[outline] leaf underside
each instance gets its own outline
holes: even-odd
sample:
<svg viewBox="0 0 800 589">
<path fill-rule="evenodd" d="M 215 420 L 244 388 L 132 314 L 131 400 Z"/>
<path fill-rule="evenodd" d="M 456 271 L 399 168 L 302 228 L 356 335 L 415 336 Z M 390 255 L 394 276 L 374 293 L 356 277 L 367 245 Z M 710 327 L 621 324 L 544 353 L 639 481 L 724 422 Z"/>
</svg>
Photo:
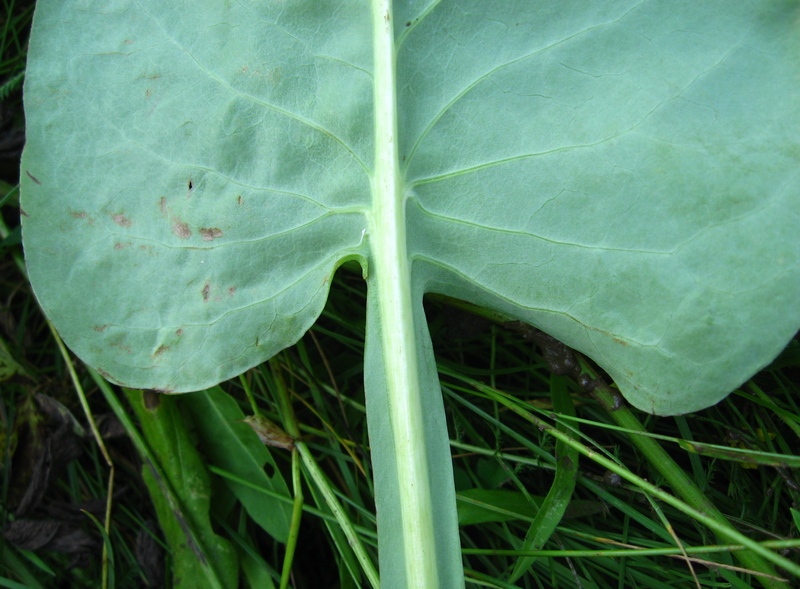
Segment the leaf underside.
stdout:
<svg viewBox="0 0 800 589">
<path fill-rule="evenodd" d="M 421 300 L 425 292 L 441 293 L 490 307 L 530 323 L 594 359 L 610 374 L 631 404 L 657 414 L 685 413 L 712 405 L 774 358 L 800 326 L 800 91 L 800 10 L 796 1 L 709 1 L 507 2 L 406 0 L 381 17 L 394 28 L 398 193 L 404 205 L 407 259 L 425 411 L 432 407 L 427 433 L 439 427 L 428 462 L 446 461 L 447 439 Z M 375 256 L 383 235 L 375 215 L 383 195 L 375 180 L 382 153 L 375 138 L 386 88 L 375 88 L 374 16 L 370 2 L 312 0 L 172 3 L 124 0 L 105 2 L 40 0 L 34 20 L 25 85 L 27 141 L 22 164 L 23 237 L 30 278 L 39 301 L 73 351 L 111 380 L 127 386 L 181 392 L 207 388 L 260 363 L 298 340 L 321 313 L 335 269 L 346 260 L 360 260 L 371 290 L 396 278 Z M 386 378 L 379 313 L 368 312 L 367 387 Z M 391 426 L 371 410 L 370 436 Z M 373 409 L 387 401 L 373 396 Z"/>
<path fill-rule="evenodd" d="M 433 290 L 500 308 L 551 333 L 601 363 L 635 406 L 659 413 L 682 413 L 712 404 L 773 358 L 798 327 L 798 110 L 797 4 L 793 2 L 727 3 L 614 2 L 563 9 L 556 3 L 441 3 L 427 7 L 411 2 L 396 6 L 398 123 L 413 279 Z M 262 361 L 297 340 L 321 312 L 331 274 L 344 258 L 370 256 L 367 222 L 371 205 L 373 87 L 368 4 L 349 2 L 194 4 L 183 9 L 158 3 L 113 2 L 107 10 L 84 11 L 78 3 L 41 2 L 36 17 L 25 90 L 28 134 L 22 177 L 25 248 L 32 281 L 42 305 L 76 353 L 120 384 L 178 392 L 208 387 Z"/>
</svg>

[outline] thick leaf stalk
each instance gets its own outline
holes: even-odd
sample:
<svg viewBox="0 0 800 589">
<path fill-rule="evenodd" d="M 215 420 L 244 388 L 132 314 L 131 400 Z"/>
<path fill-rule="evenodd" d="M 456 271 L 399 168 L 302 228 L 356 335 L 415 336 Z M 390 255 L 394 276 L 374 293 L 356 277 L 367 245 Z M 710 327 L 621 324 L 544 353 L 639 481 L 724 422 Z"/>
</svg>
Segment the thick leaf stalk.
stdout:
<svg viewBox="0 0 800 589">
<path fill-rule="evenodd" d="M 395 82 L 395 53 L 391 0 L 373 2 L 375 110 L 375 170 L 373 178 L 373 213 L 368 231 L 372 254 L 369 264 L 368 322 L 365 373 L 369 427 L 376 487 L 382 587 L 463 587 L 447 429 L 434 361 L 421 304 L 421 291 L 413 292 L 407 244 L 405 206 L 398 155 Z"/>
</svg>

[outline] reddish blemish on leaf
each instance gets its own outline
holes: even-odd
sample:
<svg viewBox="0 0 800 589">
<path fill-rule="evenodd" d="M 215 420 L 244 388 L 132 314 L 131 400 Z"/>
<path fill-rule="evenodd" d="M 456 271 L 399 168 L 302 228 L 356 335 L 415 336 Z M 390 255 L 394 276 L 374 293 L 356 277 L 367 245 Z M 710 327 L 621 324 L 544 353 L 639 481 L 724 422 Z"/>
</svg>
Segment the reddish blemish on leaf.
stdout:
<svg viewBox="0 0 800 589">
<path fill-rule="evenodd" d="M 202 294 L 203 300 L 204 302 L 208 302 L 210 294 L 210 283 L 206 282 L 202 290 Z"/>
<path fill-rule="evenodd" d="M 90 225 L 94 225 L 94 218 L 86 212 L 81 211 L 70 212 L 70 216 L 74 219 L 79 220 L 85 220 Z"/>
<path fill-rule="evenodd" d="M 132 224 L 131 220 L 121 213 L 116 214 L 112 215 L 112 219 L 113 219 L 115 223 L 122 227 L 128 227 Z"/>
<path fill-rule="evenodd" d="M 218 228 L 201 228 L 199 231 L 204 241 L 212 241 L 217 238 L 223 235 L 222 231 Z"/>
<path fill-rule="evenodd" d="M 119 342 L 114 342 L 109 344 L 110 347 L 118 349 L 123 351 L 129 354 L 132 354 L 133 352 L 130 347 Z"/>
<path fill-rule="evenodd" d="M 143 403 L 146 409 L 152 411 L 156 410 L 160 406 L 161 400 L 159 396 L 150 391 L 144 391 L 143 398 Z"/>
<path fill-rule="evenodd" d="M 192 236 L 192 231 L 186 223 L 178 219 L 174 219 L 172 223 L 172 233 L 178 237 L 182 239 L 187 239 Z"/>
<path fill-rule="evenodd" d="M 296 441 L 274 423 L 262 416 L 254 416 L 245 417 L 243 421 L 251 427 L 264 445 L 280 448 L 287 450 L 292 450 Z"/>
</svg>

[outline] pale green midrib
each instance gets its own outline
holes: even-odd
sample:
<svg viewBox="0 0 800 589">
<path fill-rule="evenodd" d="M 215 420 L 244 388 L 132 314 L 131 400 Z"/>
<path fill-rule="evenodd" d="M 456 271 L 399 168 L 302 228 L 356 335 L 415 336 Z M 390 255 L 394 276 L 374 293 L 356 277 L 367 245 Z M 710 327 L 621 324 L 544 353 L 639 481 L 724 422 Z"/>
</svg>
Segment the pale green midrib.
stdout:
<svg viewBox="0 0 800 589">
<path fill-rule="evenodd" d="M 427 588 L 438 586 L 429 476 L 424 435 L 413 311 L 410 284 L 410 265 L 407 252 L 405 206 L 401 184 L 397 142 L 395 55 L 391 0 L 373 0 L 373 20 L 375 103 L 375 171 L 373 179 L 373 204 L 370 232 L 374 270 L 374 281 L 369 296 L 377 296 L 379 313 L 382 352 L 392 432 L 394 437 L 401 513 L 406 582 L 408 587 Z"/>
</svg>

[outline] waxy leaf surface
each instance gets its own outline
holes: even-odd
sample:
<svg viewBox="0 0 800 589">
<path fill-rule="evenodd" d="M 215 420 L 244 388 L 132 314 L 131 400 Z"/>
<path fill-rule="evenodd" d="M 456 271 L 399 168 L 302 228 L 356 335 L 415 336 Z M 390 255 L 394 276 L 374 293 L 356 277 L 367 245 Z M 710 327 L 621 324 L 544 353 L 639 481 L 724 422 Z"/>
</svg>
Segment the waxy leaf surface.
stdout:
<svg viewBox="0 0 800 589">
<path fill-rule="evenodd" d="M 413 278 L 433 290 L 492 305 L 540 327 L 600 362 L 635 406 L 661 413 L 680 413 L 713 404 L 775 355 L 798 328 L 798 147 L 800 46 L 795 2 L 619 2 L 573 4 L 516 2 L 400 3 L 396 6 L 398 126 Z M 372 52 L 369 4 L 354 2 L 193 3 L 183 8 L 162 3 L 115 2 L 88 11 L 94 4 L 43 2 L 37 14 L 26 87 L 28 143 L 22 172 L 25 244 L 32 281 L 43 306 L 76 353 L 124 385 L 179 391 L 203 388 L 235 375 L 297 340 L 320 313 L 334 268 L 346 257 L 370 258 L 368 226 L 374 154 Z"/>
<path fill-rule="evenodd" d="M 345 259 L 361 261 L 369 286 L 366 376 L 371 437 L 387 477 L 396 466 L 380 452 L 407 437 L 395 418 L 390 382 L 410 355 L 390 349 L 396 337 L 419 350 L 410 370 L 418 377 L 428 465 L 449 471 L 446 430 L 421 300 L 425 292 L 443 293 L 499 310 L 540 328 L 599 362 L 631 403 L 647 411 L 672 415 L 711 406 L 774 357 L 800 326 L 800 12 L 796 1 L 445 1 L 287 1 L 195 2 L 41 0 L 35 17 L 25 89 L 28 142 L 22 164 L 23 235 L 31 281 L 42 306 L 73 350 L 111 380 L 129 386 L 179 392 L 207 388 L 267 359 L 299 339 L 321 313 L 334 271 Z M 454 495 L 443 493 L 446 526 L 455 527 Z M 444 579 L 458 558 L 438 562 Z M 411 295 L 393 300 L 392 288 Z M 394 34 L 386 45 L 382 26 Z"/>
</svg>

